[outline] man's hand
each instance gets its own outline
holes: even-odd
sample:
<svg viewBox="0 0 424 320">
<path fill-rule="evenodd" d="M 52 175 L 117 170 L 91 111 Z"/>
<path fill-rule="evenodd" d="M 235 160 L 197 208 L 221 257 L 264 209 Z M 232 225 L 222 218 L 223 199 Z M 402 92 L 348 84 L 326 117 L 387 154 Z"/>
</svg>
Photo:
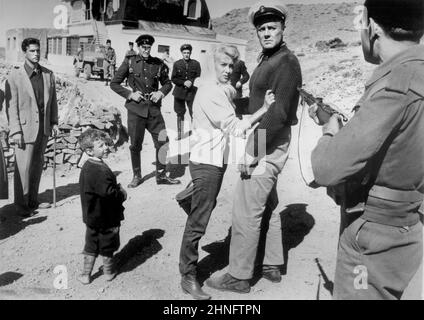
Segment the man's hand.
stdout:
<svg viewBox="0 0 424 320">
<path fill-rule="evenodd" d="M 267 90 L 265 95 L 264 102 L 264 106 L 268 111 L 270 107 L 270 106 L 275 103 L 275 96 L 272 90 Z"/>
<path fill-rule="evenodd" d="M 251 170 L 250 167 L 254 164 L 255 164 L 257 160 L 256 158 L 249 155 L 250 154 L 245 153 L 238 166 L 238 171 L 240 172 L 242 180 L 243 179 L 249 179 L 251 175 L 250 170 Z"/>
<path fill-rule="evenodd" d="M 308 112 L 311 119 L 312 118 L 317 125 L 322 126 L 328 122 L 331 116 L 332 115 L 322 110 L 317 104 L 313 104 L 308 108 Z"/>
<path fill-rule="evenodd" d="M 191 81 L 188 80 L 184 82 L 184 86 L 188 88 L 191 88 L 193 84 Z"/>
<path fill-rule="evenodd" d="M 13 134 L 12 139 L 13 143 L 17 145 L 19 149 L 24 149 L 25 144 L 22 133 L 18 133 L 14 135 Z"/>
<path fill-rule="evenodd" d="M 160 91 L 156 91 L 158 92 L 153 92 L 151 95 L 151 96 L 150 100 L 154 103 L 156 103 L 160 101 L 164 96 L 164 94 Z"/>
<path fill-rule="evenodd" d="M 236 89 L 238 89 L 242 88 L 242 84 L 239 80 L 236 84 Z"/>
<path fill-rule="evenodd" d="M 333 114 L 330 118 L 328 122 L 323 126 L 323 134 L 326 135 L 331 135 L 333 136 L 338 133 L 343 126 L 343 124 L 341 116 L 336 114 Z"/>
<path fill-rule="evenodd" d="M 141 92 L 138 91 L 136 92 L 131 93 L 130 98 L 129 96 L 129 100 L 132 100 L 136 102 L 139 102 L 144 99 L 144 98 Z"/>
</svg>

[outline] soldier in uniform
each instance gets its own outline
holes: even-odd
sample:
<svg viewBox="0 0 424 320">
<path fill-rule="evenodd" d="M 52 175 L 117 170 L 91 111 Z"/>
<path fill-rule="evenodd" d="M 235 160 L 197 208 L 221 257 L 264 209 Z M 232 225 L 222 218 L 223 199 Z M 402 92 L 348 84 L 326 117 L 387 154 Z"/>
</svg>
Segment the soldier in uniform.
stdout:
<svg viewBox="0 0 424 320">
<path fill-rule="evenodd" d="M 288 151 L 291 139 L 291 126 L 296 125 L 298 121 L 296 115 L 299 99 L 299 93 L 297 89 L 302 83 L 301 69 L 297 58 L 288 48 L 283 39 L 283 33 L 288 12 L 287 6 L 280 1 L 264 0 L 252 6 L 249 14 L 250 20 L 255 27 L 263 50 L 261 60 L 251 77 L 250 86 L 249 113 L 254 113 L 263 104 L 266 90 L 271 90 L 275 95 L 275 102 L 265 114 L 254 133 L 248 138 L 244 159 L 240 165 L 241 177 L 238 181 L 235 192 L 232 215 L 232 230 L 228 273 L 216 279 L 211 279 L 206 282 L 210 287 L 224 291 L 230 291 L 238 293 L 248 293 L 251 289 L 249 281 L 253 278 L 261 233 L 267 229 L 266 236 L 265 255 L 263 261 L 258 261 L 262 268 L 262 276 L 273 283 L 282 281 L 281 268 L 284 263 L 281 226 L 281 217 L 274 210 L 278 204 L 278 198 L 276 191 L 278 177 L 284 167 L 289 155 Z M 265 150 L 260 151 L 259 146 L 263 146 Z M 268 225 L 268 228 L 262 228 L 261 225 Z M 265 133 L 265 139 L 261 133 Z"/>
<path fill-rule="evenodd" d="M 250 77 L 249 73 L 248 72 L 244 61 L 243 60 L 239 60 L 235 63 L 234 67 L 234 71 L 231 77 L 231 82 L 232 86 L 236 89 L 237 94 L 236 98 L 242 98 L 243 92 L 243 85 L 249 81 Z"/>
<path fill-rule="evenodd" d="M 337 115 L 332 116 L 323 127 L 324 134 L 312 154 L 312 165 L 316 184 L 332 187 L 344 182 L 346 193 L 341 207 L 353 206 L 358 201 L 366 202 L 363 211 L 357 215 L 346 218 L 347 224 L 343 225 L 338 251 L 335 279 L 334 299 L 400 299 L 405 289 L 419 268 L 423 256 L 422 207 L 424 196 L 424 145 L 421 140 L 424 135 L 424 46 L 419 44 L 424 32 L 424 2 L 420 0 L 366 0 L 362 21 L 361 37 L 365 61 L 379 65 L 365 86 L 365 93 L 357 104 L 355 116 L 343 128 Z M 315 105 L 310 111 L 313 116 L 317 114 Z"/>
<path fill-rule="evenodd" d="M 129 59 L 131 59 L 131 57 L 133 57 L 137 56 L 137 54 L 135 50 L 134 49 L 134 42 L 129 42 L 129 50 L 126 52 L 125 57 Z M 126 82 L 126 86 L 128 86 L 128 79 L 127 77 L 125 84 Z"/>
<path fill-rule="evenodd" d="M 192 46 L 189 44 L 185 44 L 181 46 L 181 52 L 183 56 L 183 59 L 176 61 L 174 65 L 171 79 L 175 86 L 173 93 L 174 97 L 174 109 L 177 115 L 178 140 L 182 139 L 183 131 L 182 133 L 184 118 L 186 111 L 186 104 L 189 111 L 190 117 L 193 118 L 193 111 L 192 109 L 193 103 L 197 89 L 194 85 L 195 79 L 201 76 L 201 67 L 199 62 L 191 58 L 192 50 Z"/>
<path fill-rule="evenodd" d="M 128 109 L 128 127 L 131 143 L 130 150 L 134 177 L 128 188 L 135 188 L 142 183 L 141 168 L 141 158 L 140 154 L 143 145 L 145 130 L 147 129 L 152 136 L 156 150 L 156 178 L 157 184 L 165 184 L 169 185 L 180 184 L 180 181 L 169 178 L 166 174 L 166 159 L 162 159 L 165 153 L 168 149 L 168 139 L 166 133 L 165 123 L 161 113 L 161 102 L 166 95 L 172 90 L 172 84 L 168 75 L 169 70 L 162 60 L 150 55 L 151 48 L 155 40 L 151 35 L 141 35 L 136 41 L 140 54 L 132 57 L 126 57 L 111 83 L 111 89 L 126 99 L 125 107 Z M 131 91 L 121 85 L 127 77 Z M 163 85 L 159 90 L 159 84 Z"/>
<path fill-rule="evenodd" d="M 127 57 L 136 56 L 137 54 L 135 50 L 134 49 L 134 44 L 133 42 L 129 42 L 129 49 L 126 53 L 125 56 Z"/>
<path fill-rule="evenodd" d="M 105 66 L 106 68 L 104 72 L 105 73 L 106 83 L 106 87 L 109 83 L 109 80 L 113 79 L 115 74 L 116 62 L 116 54 L 115 50 L 111 47 L 111 40 L 107 40 L 106 42 L 105 55 L 105 59 L 106 63 Z"/>
</svg>

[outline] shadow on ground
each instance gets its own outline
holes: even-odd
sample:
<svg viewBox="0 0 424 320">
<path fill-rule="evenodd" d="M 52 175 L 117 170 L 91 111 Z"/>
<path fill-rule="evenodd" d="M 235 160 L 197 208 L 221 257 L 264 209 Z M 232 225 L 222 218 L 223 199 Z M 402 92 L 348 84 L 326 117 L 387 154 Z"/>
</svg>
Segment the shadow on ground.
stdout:
<svg viewBox="0 0 424 320">
<path fill-rule="evenodd" d="M 0 241 L 4 240 L 17 234 L 29 226 L 41 223 L 47 220 L 47 217 L 39 217 L 35 214 L 32 218 L 23 218 L 19 216 L 15 205 L 8 205 L 0 209 Z"/>
<path fill-rule="evenodd" d="M 8 286 L 9 285 L 20 279 L 23 275 L 19 273 L 13 272 L 7 272 L 5 273 L 0 275 L 0 287 Z"/>
<path fill-rule="evenodd" d="M 231 229 L 230 227 L 227 237 L 223 240 L 212 243 L 201 248 L 210 254 L 207 256 L 198 263 L 198 280 L 201 285 L 214 273 L 225 268 L 229 263 L 229 253 L 231 237 Z"/>
<path fill-rule="evenodd" d="M 165 230 L 153 229 L 143 233 L 141 236 L 138 236 L 129 241 L 127 245 L 115 256 L 116 262 L 116 266 L 119 274 L 130 272 L 134 270 L 144 263 L 163 249 L 162 245 L 157 241 L 164 236 Z"/>
<path fill-rule="evenodd" d="M 59 202 L 80 194 L 80 187 L 79 183 L 74 183 L 76 184 L 69 184 L 65 186 L 60 186 L 56 188 L 56 201 Z M 44 192 L 40 194 L 39 193 L 38 199 L 40 203 L 44 203 L 45 202 L 49 203 L 53 203 L 53 190 L 49 189 Z"/>
<path fill-rule="evenodd" d="M 300 245 L 315 225 L 315 220 L 306 210 L 308 204 L 290 204 L 279 214 L 281 221 L 282 235 L 283 249 L 284 265 L 281 266 L 280 270 L 282 275 L 286 275 L 289 259 L 289 251 Z M 269 222 L 272 212 L 271 210 L 266 210 L 264 214 L 264 218 L 261 225 L 261 233 L 258 247 L 258 251 L 255 263 L 256 267 L 255 268 L 254 276 L 251 282 L 252 286 L 256 284 L 262 277 L 262 266 L 265 254 L 266 235 L 269 228 Z"/>
<path fill-rule="evenodd" d="M 287 274 L 287 270 L 289 259 L 289 251 L 295 248 L 301 244 L 304 240 L 307 235 L 308 235 L 315 225 L 315 221 L 312 215 L 307 212 L 307 204 L 292 204 L 287 206 L 285 210 L 280 213 L 282 228 L 283 242 L 283 247 L 284 259 L 285 263 L 283 267 L 282 274 Z"/>
</svg>

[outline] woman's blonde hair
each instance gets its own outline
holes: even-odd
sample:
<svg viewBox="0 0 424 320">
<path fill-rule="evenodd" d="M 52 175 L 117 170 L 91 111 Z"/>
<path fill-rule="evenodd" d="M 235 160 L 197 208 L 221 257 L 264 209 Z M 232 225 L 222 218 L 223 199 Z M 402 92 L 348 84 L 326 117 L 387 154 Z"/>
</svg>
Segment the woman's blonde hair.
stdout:
<svg viewBox="0 0 424 320">
<path fill-rule="evenodd" d="M 235 62 L 239 59 L 240 55 L 240 54 L 237 47 L 233 45 L 227 44 L 221 44 L 215 49 L 214 54 L 214 60 L 218 60 L 216 59 L 221 55 L 226 55 L 232 59 Z"/>
</svg>

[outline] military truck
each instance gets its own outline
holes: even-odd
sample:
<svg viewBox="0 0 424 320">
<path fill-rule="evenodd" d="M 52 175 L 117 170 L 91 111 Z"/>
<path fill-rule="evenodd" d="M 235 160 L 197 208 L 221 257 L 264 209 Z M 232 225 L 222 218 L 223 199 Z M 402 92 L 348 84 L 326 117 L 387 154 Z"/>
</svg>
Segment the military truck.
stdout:
<svg viewBox="0 0 424 320">
<path fill-rule="evenodd" d="M 88 44 L 82 44 L 82 60 L 80 60 L 76 57 L 74 60 L 75 76 L 79 77 L 81 73 L 83 74 L 85 79 L 89 80 L 93 76 L 98 76 L 102 80 L 104 80 L 105 56 L 105 46 L 92 43 Z"/>
</svg>

